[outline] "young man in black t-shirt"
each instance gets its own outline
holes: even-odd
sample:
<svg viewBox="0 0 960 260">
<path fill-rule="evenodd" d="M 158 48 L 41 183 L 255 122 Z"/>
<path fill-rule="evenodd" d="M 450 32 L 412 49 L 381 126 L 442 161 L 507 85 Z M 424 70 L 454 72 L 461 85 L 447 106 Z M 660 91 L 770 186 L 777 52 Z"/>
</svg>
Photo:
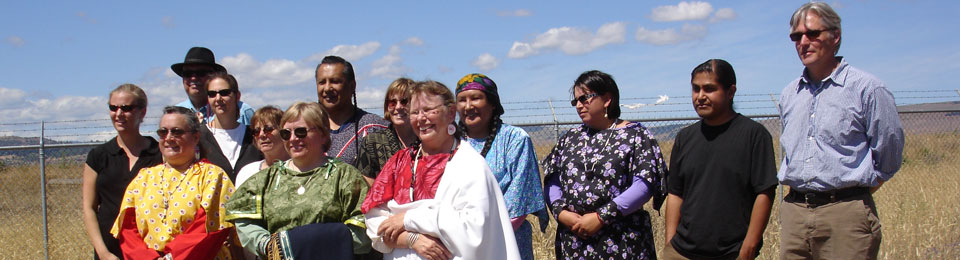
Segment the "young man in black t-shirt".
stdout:
<svg viewBox="0 0 960 260">
<path fill-rule="evenodd" d="M 755 259 L 762 245 L 762 236 L 769 218 L 777 183 L 772 137 L 762 125 L 735 112 L 732 105 L 736 87 L 736 79 L 732 66 L 724 60 L 713 59 L 705 62 L 693 70 L 691 80 L 693 106 L 702 120 L 681 130 L 676 137 L 671 156 L 667 187 L 668 194 L 665 221 L 667 242 L 663 251 L 663 259 Z"/>
</svg>

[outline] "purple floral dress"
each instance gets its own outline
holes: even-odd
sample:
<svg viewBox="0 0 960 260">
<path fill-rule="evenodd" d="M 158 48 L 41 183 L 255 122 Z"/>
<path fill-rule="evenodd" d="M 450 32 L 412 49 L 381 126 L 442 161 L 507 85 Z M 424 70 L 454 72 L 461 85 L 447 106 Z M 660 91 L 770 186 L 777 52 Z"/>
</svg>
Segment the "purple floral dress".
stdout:
<svg viewBox="0 0 960 260">
<path fill-rule="evenodd" d="M 649 192 L 653 194 L 654 208 L 658 209 L 664 198 L 666 166 L 658 144 L 647 129 L 638 122 L 633 122 L 624 127 L 597 131 L 584 125 L 570 130 L 564 135 L 543 162 L 548 185 L 558 185 L 561 195 L 557 199 L 551 193 L 548 203 L 555 218 L 563 209 L 581 214 L 597 212 L 604 223 L 602 229 L 592 237 L 582 239 L 563 226 L 558 226 L 556 238 L 556 254 L 558 259 L 656 259 L 650 216 L 643 208 L 624 215 L 613 200 L 633 184 L 634 180 L 646 181 Z"/>
</svg>

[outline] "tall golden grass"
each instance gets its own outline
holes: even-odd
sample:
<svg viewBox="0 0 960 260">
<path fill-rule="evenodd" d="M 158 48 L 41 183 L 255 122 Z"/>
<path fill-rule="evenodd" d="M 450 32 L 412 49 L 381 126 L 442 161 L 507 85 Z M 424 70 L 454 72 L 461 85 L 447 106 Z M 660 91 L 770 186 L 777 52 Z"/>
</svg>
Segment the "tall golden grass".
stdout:
<svg viewBox="0 0 960 260">
<path fill-rule="evenodd" d="M 886 184 L 875 194 L 884 234 L 880 255 L 880 259 L 960 259 L 960 174 L 960 159 L 956 156 L 960 150 L 960 134 L 955 133 L 919 134 L 908 135 L 903 167 L 891 181 Z M 37 165 L 27 166 L 5 167 L 0 174 L 0 259 L 39 259 L 43 257 L 43 240 L 41 223 L 39 171 Z M 92 250 L 83 228 L 80 210 L 80 185 L 76 181 L 80 176 L 81 164 L 61 164 L 48 165 L 47 178 L 50 259 L 87 259 L 91 257 Z M 777 259 L 779 252 L 779 201 L 774 204 L 773 214 L 764 235 L 764 245 L 759 259 Z M 556 223 L 552 220 L 546 233 L 534 232 L 535 255 L 537 259 L 554 259 L 553 241 Z M 659 251 L 663 245 L 663 218 L 648 204 L 645 208 L 653 215 L 654 238 Z M 669 156 L 672 142 L 661 142 L 665 155 Z M 544 157 L 549 151 L 549 146 L 538 146 L 538 154 Z M 537 227 L 536 218 L 528 218 Z"/>
</svg>

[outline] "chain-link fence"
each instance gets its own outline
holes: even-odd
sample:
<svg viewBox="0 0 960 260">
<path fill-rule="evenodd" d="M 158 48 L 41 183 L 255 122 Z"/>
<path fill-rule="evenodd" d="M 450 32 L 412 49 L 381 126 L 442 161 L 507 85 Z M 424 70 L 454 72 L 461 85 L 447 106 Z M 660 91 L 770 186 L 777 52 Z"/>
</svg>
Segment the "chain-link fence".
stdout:
<svg viewBox="0 0 960 260">
<path fill-rule="evenodd" d="M 93 252 L 84 229 L 81 211 L 81 172 L 87 152 L 96 144 L 112 137 L 113 130 L 108 119 L 38 123 L 0 124 L 0 163 L 0 259 L 66 259 L 89 258 Z M 960 161 L 955 156 L 960 149 L 960 102 L 948 101 L 922 105 L 900 106 L 900 114 L 906 134 L 906 146 L 903 166 L 895 178 L 876 194 L 884 233 L 881 256 L 894 259 L 960 257 L 960 207 L 952 206 L 960 204 Z M 533 140 L 539 160 L 547 155 L 561 134 L 580 123 L 575 120 L 561 121 L 557 111 L 542 120 L 550 123 L 533 123 L 504 119 L 526 130 Z M 666 157 L 670 156 L 674 136 L 681 129 L 699 119 L 693 117 L 677 117 L 662 119 L 643 119 L 626 110 L 623 117 L 642 122 L 655 135 Z M 777 256 L 779 231 L 777 203 L 765 234 L 761 259 L 772 259 Z M 553 229 L 556 224 L 551 220 L 551 230 L 543 234 L 535 234 L 534 242 L 538 259 L 553 259 Z M 773 113 L 748 116 L 764 125 L 777 141 L 781 132 L 779 119 L 774 109 Z M 655 237 L 658 248 L 663 246 L 662 216 L 646 205 L 654 217 Z M 142 130 L 155 129 L 157 118 L 145 120 Z M 508 109 L 516 109 L 536 102 L 508 103 Z M 781 158 L 779 144 L 775 141 L 777 160 Z M 544 100 L 540 105 L 554 103 Z"/>
</svg>

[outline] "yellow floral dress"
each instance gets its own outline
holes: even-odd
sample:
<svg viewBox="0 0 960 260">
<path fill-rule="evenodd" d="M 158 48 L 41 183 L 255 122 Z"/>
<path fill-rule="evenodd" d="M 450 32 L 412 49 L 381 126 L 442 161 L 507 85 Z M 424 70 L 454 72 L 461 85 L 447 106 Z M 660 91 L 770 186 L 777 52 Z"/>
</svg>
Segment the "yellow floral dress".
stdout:
<svg viewBox="0 0 960 260">
<path fill-rule="evenodd" d="M 195 221 L 199 208 L 206 213 L 206 233 L 233 227 L 232 223 L 224 221 L 225 211 L 224 204 L 234 192 L 234 186 L 225 171 L 213 164 L 201 159 L 184 172 L 180 172 L 164 164 L 142 169 L 135 179 L 131 181 L 125 192 L 120 209 L 120 213 L 110 232 L 117 238 L 127 210 L 132 208 L 135 212 L 137 230 L 147 247 L 157 251 L 164 251 L 165 247 Z M 230 252 L 226 245 L 219 249 L 217 259 L 230 259 Z"/>
</svg>

